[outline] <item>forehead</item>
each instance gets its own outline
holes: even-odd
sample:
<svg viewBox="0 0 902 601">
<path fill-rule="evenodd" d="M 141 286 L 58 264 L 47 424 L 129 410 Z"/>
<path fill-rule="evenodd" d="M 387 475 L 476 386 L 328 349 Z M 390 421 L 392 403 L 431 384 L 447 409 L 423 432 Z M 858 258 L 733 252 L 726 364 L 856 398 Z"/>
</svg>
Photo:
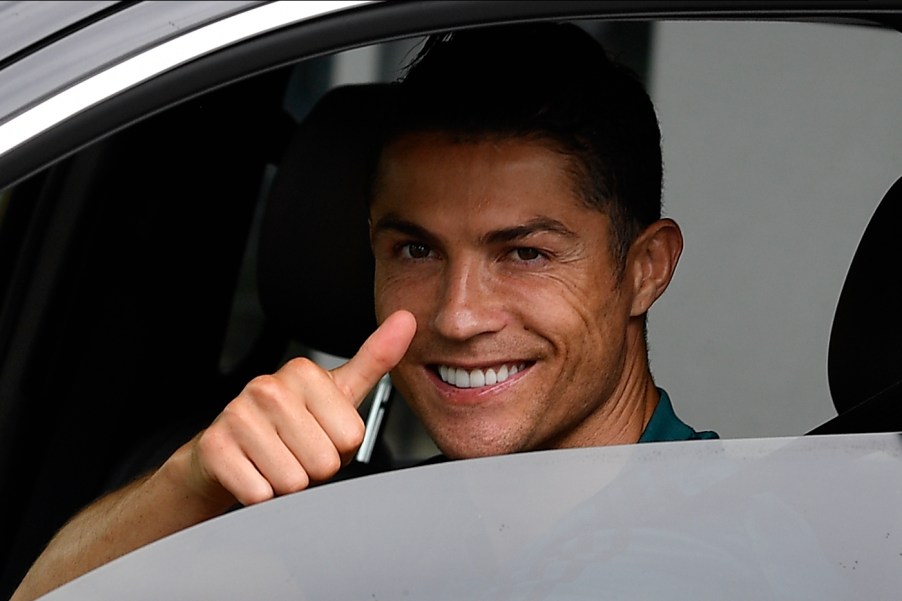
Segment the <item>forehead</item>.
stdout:
<svg viewBox="0 0 902 601">
<path fill-rule="evenodd" d="M 511 213 L 581 212 L 589 210 L 578 194 L 577 178 L 572 159 L 557 150 L 550 142 L 514 137 L 498 137 L 462 138 L 446 133 L 415 133 L 402 136 L 387 146 L 381 158 L 371 209 L 374 214 L 388 212 L 478 211 L 482 213 Z"/>
</svg>

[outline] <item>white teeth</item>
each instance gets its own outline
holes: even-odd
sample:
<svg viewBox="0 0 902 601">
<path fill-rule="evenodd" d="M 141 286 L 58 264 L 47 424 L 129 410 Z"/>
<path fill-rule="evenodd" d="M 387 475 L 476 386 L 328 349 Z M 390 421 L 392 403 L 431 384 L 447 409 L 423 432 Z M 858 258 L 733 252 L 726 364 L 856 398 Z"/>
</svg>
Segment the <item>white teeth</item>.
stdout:
<svg viewBox="0 0 902 601">
<path fill-rule="evenodd" d="M 504 381 L 525 368 L 525 363 L 514 365 L 502 365 L 497 368 L 467 370 L 443 365 L 438 366 L 439 377 L 445 382 L 459 388 L 475 388 L 493 385 Z"/>
</svg>

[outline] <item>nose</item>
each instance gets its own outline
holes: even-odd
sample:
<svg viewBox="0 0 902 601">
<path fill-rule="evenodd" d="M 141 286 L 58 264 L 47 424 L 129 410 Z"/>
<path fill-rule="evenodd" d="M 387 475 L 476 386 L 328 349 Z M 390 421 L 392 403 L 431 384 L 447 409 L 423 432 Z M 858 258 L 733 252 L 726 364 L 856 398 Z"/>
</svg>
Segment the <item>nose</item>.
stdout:
<svg viewBox="0 0 902 601">
<path fill-rule="evenodd" d="M 505 323 L 503 302 L 498 290 L 498 286 L 485 266 L 481 265 L 478 260 L 462 260 L 454 262 L 449 262 L 444 271 L 440 295 L 432 323 L 434 330 L 444 337 L 452 340 L 463 341 L 479 335 L 500 331 Z"/>
</svg>

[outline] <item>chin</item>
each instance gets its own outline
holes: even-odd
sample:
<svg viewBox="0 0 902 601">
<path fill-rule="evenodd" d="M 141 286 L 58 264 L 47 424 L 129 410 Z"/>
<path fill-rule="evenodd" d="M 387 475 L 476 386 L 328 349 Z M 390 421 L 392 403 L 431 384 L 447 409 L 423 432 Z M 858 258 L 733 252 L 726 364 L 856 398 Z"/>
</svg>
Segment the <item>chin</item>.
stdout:
<svg viewBox="0 0 902 601">
<path fill-rule="evenodd" d="M 432 434 L 433 439 L 440 450 L 448 457 L 454 459 L 469 459 L 509 454 L 527 450 L 524 444 L 511 438 L 509 430 L 494 428 L 492 433 L 484 431 L 485 422 L 482 422 L 483 430 L 477 425 L 471 425 L 461 428 L 458 433 L 446 431 Z"/>
</svg>

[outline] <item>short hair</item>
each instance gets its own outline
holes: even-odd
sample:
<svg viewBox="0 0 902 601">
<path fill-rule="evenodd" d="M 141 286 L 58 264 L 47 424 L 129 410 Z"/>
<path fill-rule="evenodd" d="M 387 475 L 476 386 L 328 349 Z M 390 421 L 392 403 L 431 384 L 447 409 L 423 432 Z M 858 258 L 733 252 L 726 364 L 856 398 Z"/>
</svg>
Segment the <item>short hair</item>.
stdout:
<svg viewBox="0 0 902 601">
<path fill-rule="evenodd" d="M 662 162 L 658 122 L 651 100 L 635 72 L 609 58 L 603 46 L 587 32 L 574 24 L 545 22 L 487 27 L 432 35 L 395 85 L 396 102 L 387 123 L 386 144 L 405 134 L 426 131 L 449 132 L 467 140 L 489 137 L 519 137 L 543 141 L 572 158 L 577 192 L 586 203 L 603 211 L 612 222 L 612 251 L 621 268 L 632 243 L 642 230 L 661 217 Z"/>
</svg>

